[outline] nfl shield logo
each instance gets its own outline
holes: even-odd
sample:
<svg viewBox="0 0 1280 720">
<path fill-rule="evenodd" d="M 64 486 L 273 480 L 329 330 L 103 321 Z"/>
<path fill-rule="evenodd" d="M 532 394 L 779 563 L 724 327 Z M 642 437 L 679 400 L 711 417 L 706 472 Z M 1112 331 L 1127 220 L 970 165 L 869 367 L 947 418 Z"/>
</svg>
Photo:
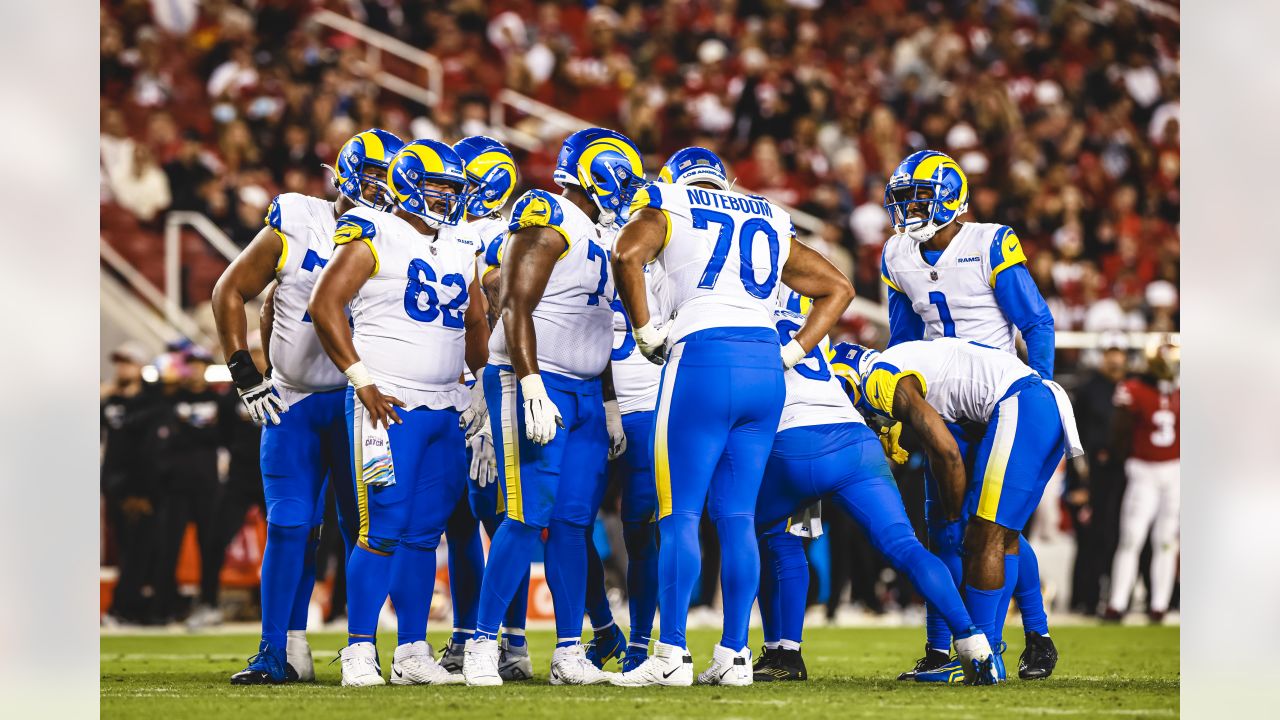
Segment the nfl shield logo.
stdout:
<svg viewBox="0 0 1280 720">
<path fill-rule="evenodd" d="M 938 274 L 936 270 L 932 270 L 930 273 L 930 277 L 931 281 L 937 281 L 938 279 Z"/>
</svg>

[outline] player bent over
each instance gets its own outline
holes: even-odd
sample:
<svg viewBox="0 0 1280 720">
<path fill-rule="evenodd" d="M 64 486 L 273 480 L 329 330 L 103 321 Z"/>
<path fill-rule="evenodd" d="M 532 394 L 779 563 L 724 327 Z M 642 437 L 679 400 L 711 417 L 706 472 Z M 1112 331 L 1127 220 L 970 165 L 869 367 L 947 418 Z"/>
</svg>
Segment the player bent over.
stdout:
<svg viewBox="0 0 1280 720">
<path fill-rule="evenodd" d="M 870 411 L 912 427 L 922 441 L 939 482 L 940 502 L 945 521 L 940 534 L 951 552 L 964 556 L 964 598 L 974 622 L 984 631 L 994 651 L 994 668 L 1001 682 L 1006 676 L 1003 658 L 1003 623 L 1009 600 L 1003 588 L 1016 582 L 1020 532 L 1029 520 L 1065 450 L 1072 458 L 1082 453 L 1071 404 L 1061 386 L 1044 379 L 1010 353 L 952 337 L 902 343 L 881 353 L 852 345 L 838 350 L 858 379 L 859 400 Z M 967 421 L 987 424 L 986 432 L 977 448 L 972 477 L 965 482 L 964 460 L 946 424 Z"/>
<path fill-rule="evenodd" d="M 232 676 L 232 684 L 257 684 L 315 680 L 311 652 L 305 636 L 308 609 L 314 583 L 316 549 L 323 512 L 325 482 L 332 482 L 336 497 L 340 528 L 348 556 L 355 543 L 356 507 L 344 410 L 346 379 L 323 352 L 306 309 L 314 284 L 335 250 L 333 239 L 338 217 L 358 206 L 384 211 L 391 207 L 385 179 L 389 161 L 404 143 L 384 130 L 372 129 L 354 136 L 343 146 L 335 164 L 335 184 L 341 194 L 335 202 L 288 192 L 275 198 L 267 211 L 266 225 L 217 282 L 213 294 L 213 306 L 221 344 L 238 391 L 255 421 L 263 425 L 260 454 L 269 529 L 261 573 L 262 635 L 259 651 L 246 669 Z M 260 294 L 274 278 L 276 283 L 268 349 L 274 367 L 271 379 L 264 379 L 246 349 L 245 301 Z"/>
<path fill-rule="evenodd" d="M 430 139 L 407 144 L 391 161 L 387 180 L 397 207 L 392 215 L 356 209 L 340 218 L 335 238 L 339 250 L 313 291 L 310 308 L 322 345 L 350 382 L 346 410 L 353 443 L 353 463 L 360 518 L 358 541 L 348 563 L 348 646 L 341 651 L 343 685 L 384 685 L 374 641 L 379 611 L 389 594 L 398 614 L 398 644 L 393 661 L 393 684 L 445 684 L 463 681 L 436 664 L 424 639 L 435 577 L 435 551 L 449 515 L 466 490 L 465 445 L 457 408 L 466 406 L 466 391 L 459 381 L 465 366 L 477 369 L 483 364 L 488 330 L 480 305 L 468 302 L 477 289 L 474 260 L 480 244 L 477 235 L 459 226 L 465 209 L 467 181 L 459 157 L 449 146 Z M 351 333 L 341 308 L 349 302 L 355 331 Z"/>
</svg>

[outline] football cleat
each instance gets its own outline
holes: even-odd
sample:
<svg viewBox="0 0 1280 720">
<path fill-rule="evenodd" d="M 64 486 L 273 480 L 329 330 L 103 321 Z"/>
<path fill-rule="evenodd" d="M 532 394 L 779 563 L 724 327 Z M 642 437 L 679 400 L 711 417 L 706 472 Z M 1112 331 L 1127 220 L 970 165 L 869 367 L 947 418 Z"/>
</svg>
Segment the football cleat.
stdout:
<svg viewBox="0 0 1280 720">
<path fill-rule="evenodd" d="M 594 634 L 592 640 L 587 644 L 586 657 L 596 668 L 601 669 L 606 663 L 615 658 L 621 659 L 626 649 L 626 639 L 616 624 L 611 624 L 606 628 Z"/>
<path fill-rule="evenodd" d="M 978 630 L 976 626 L 971 626 L 966 637 L 955 639 L 955 647 L 958 661 L 963 671 L 963 681 L 967 684 L 992 684 L 996 681 L 989 671 L 993 652 L 986 635 Z"/>
<path fill-rule="evenodd" d="M 623 672 L 629 672 L 635 669 L 648 659 L 648 648 L 630 645 L 628 645 L 627 650 L 620 663 L 621 668 Z"/>
<path fill-rule="evenodd" d="M 1049 678 L 1055 668 L 1058 657 L 1058 653 L 1051 638 L 1034 632 L 1025 632 L 1026 646 L 1019 659 L 1019 667 L 1018 674 L 1020 679 L 1028 680 Z"/>
<path fill-rule="evenodd" d="M 944 651 L 935 650 L 927 646 L 925 656 L 919 659 L 913 668 L 900 674 L 897 678 L 900 681 L 907 681 L 914 680 L 919 673 L 932 671 L 942 667 L 950 662 L 950 657 L 948 653 Z"/>
<path fill-rule="evenodd" d="M 753 681 L 751 666 L 751 654 L 748 647 L 736 652 L 717 644 L 714 650 L 711 664 L 706 670 L 699 674 L 697 680 L 699 684 L 738 686 L 744 686 L 751 685 Z"/>
<path fill-rule="evenodd" d="M 617 674 L 602 671 L 587 659 L 585 647 L 581 643 L 555 648 L 551 662 L 550 685 L 593 685 L 610 682 L 610 677 Z"/>
<path fill-rule="evenodd" d="M 362 642 L 349 645 L 340 651 L 339 656 L 341 663 L 341 686 L 359 687 L 384 685 L 385 681 L 382 676 L 376 648 L 372 642 Z"/>
<path fill-rule="evenodd" d="M 449 642 L 439 661 L 439 665 L 451 673 L 461 673 L 465 655 L 465 643 Z"/>
<path fill-rule="evenodd" d="M 931 670 L 916 672 L 913 679 L 917 682 L 955 684 L 963 684 L 965 680 L 965 669 L 959 658 L 949 658 L 948 662 Z"/>
<path fill-rule="evenodd" d="M 503 681 L 517 681 L 530 680 L 533 676 L 531 659 L 527 643 L 518 647 L 511 646 L 507 638 L 503 638 L 500 645 L 500 652 L 498 666 L 498 672 Z"/>
<path fill-rule="evenodd" d="M 286 643 L 286 673 L 290 682 L 315 682 L 315 677 L 313 656 L 308 642 L 305 637 L 297 637 L 289 636 Z"/>
<path fill-rule="evenodd" d="M 761 669 L 753 670 L 753 680 L 757 682 L 792 681 L 802 681 L 807 680 L 807 670 L 800 650 L 791 650 L 779 648 L 775 650 L 771 664 Z"/>
<path fill-rule="evenodd" d="M 500 649 L 497 641 L 489 638 L 467 640 L 465 644 L 463 672 L 465 682 L 469 686 L 497 686 L 503 684 L 503 679 L 499 673 L 499 657 Z"/>
<path fill-rule="evenodd" d="M 776 659 L 779 648 L 769 648 L 762 645 L 761 654 L 755 658 L 753 665 L 753 673 L 758 673 L 772 666 Z"/>
<path fill-rule="evenodd" d="M 285 652 L 262 641 L 258 653 L 249 659 L 247 668 L 233 675 L 230 679 L 231 684 L 240 685 L 278 684 L 286 682 L 287 676 Z"/>
<path fill-rule="evenodd" d="M 664 686 L 689 686 L 693 684 L 693 660 L 687 649 L 656 642 L 654 646 L 654 653 L 633 670 L 611 676 L 610 680 L 613 685 L 625 687 Z"/>
<path fill-rule="evenodd" d="M 434 658 L 431 647 L 423 640 L 398 646 L 394 654 L 391 678 L 391 683 L 395 685 L 436 685 L 459 684 L 466 682 L 461 674 L 453 674 L 441 666 Z"/>
</svg>

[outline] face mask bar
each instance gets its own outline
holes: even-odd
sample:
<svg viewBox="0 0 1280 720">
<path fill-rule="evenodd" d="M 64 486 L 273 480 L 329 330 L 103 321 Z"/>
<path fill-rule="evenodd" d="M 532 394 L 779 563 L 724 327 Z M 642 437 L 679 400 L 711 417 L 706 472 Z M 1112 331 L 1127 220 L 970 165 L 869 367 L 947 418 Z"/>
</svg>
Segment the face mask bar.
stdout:
<svg viewBox="0 0 1280 720">
<path fill-rule="evenodd" d="M 416 190 L 424 206 L 421 215 L 426 218 L 437 222 L 443 225 L 454 226 L 460 223 L 464 215 L 469 201 L 474 197 L 472 193 L 464 192 L 448 192 L 432 189 L 424 186 L 425 184 L 417 186 Z M 443 212 L 437 210 L 432 206 L 443 204 Z"/>
<path fill-rule="evenodd" d="M 903 231 L 910 225 L 925 226 L 933 223 L 936 213 L 940 187 L 931 181 L 911 181 L 888 186 L 885 191 L 884 206 L 890 215 L 892 224 L 896 230 Z M 918 203 L 927 204 L 927 216 L 923 220 L 909 219 L 910 207 Z M 922 189 L 931 191 L 930 197 L 919 197 Z"/>
</svg>

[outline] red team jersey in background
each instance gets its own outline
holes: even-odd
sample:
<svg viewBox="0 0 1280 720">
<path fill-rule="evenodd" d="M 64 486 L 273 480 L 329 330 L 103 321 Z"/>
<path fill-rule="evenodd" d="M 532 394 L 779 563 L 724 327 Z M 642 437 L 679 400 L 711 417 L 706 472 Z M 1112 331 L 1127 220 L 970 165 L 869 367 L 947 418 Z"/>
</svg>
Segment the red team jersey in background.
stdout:
<svg viewBox="0 0 1280 720">
<path fill-rule="evenodd" d="M 1125 408 L 1135 416 L 1130 457 L 1150 462 L 1160 462 L 1180 459 L 1180 390 L 1174 387 L 1170 392 L 1164 392 L 1143 378 L 1132 378 L 1117 385 L 1114 402 L 1117 407 Z"/>
</svg>

